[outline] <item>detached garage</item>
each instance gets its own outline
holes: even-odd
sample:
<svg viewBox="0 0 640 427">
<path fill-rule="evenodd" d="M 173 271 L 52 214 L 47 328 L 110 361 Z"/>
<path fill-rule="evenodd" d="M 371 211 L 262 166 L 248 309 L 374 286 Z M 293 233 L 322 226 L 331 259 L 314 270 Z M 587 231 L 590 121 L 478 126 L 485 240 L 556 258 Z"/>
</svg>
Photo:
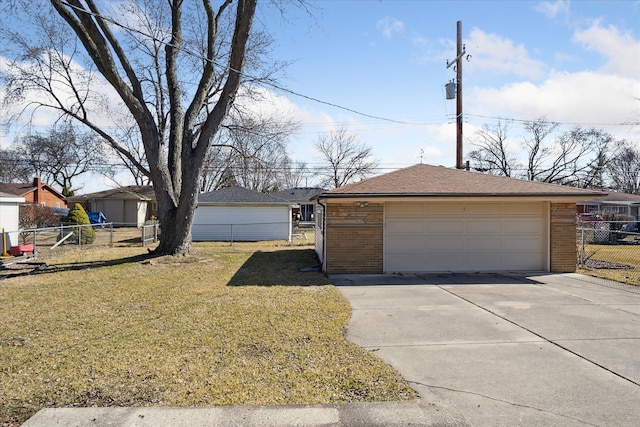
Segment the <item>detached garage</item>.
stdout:
<svg viewBox="0 0 640 427">
<path fill-rule="evenodd" d="M 12 245 L 17 245 L 19 242 L 18 236 L 19 224 L 19 208 L 20 204 L 25 203 L 25 198 L 11 194 L 0 192 L 0 233 L 3 231 L 7 233 L 4 237 L 7 252 Z M 0 242 L 0 257 L 2 254 L 2 245 Z M 0 235 L 0 239 L 2 239 L 3 235 Z"/>
<path fill-rule="evenodd" d="M 320 205 L 316 241 L 316 250 L 326 273 L 469 272 L 524 271 L 575 272 L 576 256 L 575 233 L 575 204 L 577 200 L 606 195 L 595 191 L 489 175 L 454 169 L 420 164 L 320 194 L 316 199 Z"/>
<path fill-rule="evenodd" d="M 192 229 L 192 240 L 197 241 L 254 241 L 277 240 L 291 240 L 292 227 L 290 203 L 286 201 L 267 194 L 257 192 L 240 187 L 229 187 L 214 192 L 204 193 L 199 196 Z"/>
</svg>

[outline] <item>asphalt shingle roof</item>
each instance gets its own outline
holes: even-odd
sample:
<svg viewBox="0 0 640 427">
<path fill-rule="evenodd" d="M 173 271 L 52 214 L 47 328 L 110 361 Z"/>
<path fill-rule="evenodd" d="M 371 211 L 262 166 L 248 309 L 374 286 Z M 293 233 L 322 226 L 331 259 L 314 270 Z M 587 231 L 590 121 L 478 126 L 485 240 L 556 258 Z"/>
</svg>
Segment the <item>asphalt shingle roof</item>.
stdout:
<svg viewBox="0 0 640 427">
<path fill-rule="evenodd" d="M 18 195 L 13 193 L 8 193 L 0 191 L 0 197 L 5 198 L 11 198 L 22 197 Z"/>
<path fill-rule="evenodd" d="M 606 197 L 597 199 L 597 201 L 602 202 L 619 202 L 636 203 L 640 203 L 640 195 L 631 194 L 619 192 L 610 192 Z"/>
<path fill-rule="evenodd" d="M 32 181 L 31 183 L 0 183 L 0 192 L 18 196 L 23 197 L 31 192 L 35 192 L 37 188 Z M 64 199 L 64 196 L 59 192 L 49 185 L 45 183 L 42 183 L 42 188 L 45 188 L 49 191 L 54 194 L 59 198 Z"/>
<path fill-rule="evenodd" d="M 92 193 L 88 193 L 84 195 L 69 197 L 67 201 L 72 202 L 87 199 L 105 199 L 128 200 L 146 200 L 148 201 L 155 200 L 155 194 L 152 186 L 130 185 L 132 186 L 125 186 Z"/>
<path fill-rule="evenodd" d="M 422 164 L 412 166 L 345 186 L 323 193 L 320 197 L 379 196 L 442 196 L 446 197 L 501 196 L 555 196 L 588 197 L 602 196 L 607 193 L 558 185 L 517 179 L 437 166 Z"/>
<path fill-rule="evenodd" d="M 306 202 L 311 200 L 311 198 L 319 194 L 323 193 L 326 189 L 315 187 L 298 187 L 279 191 L 272 194 L 273 196 L 292 202 Z"/>
<path fill-rule="evenodd" d="M 9 183 L 11 184 L 4 183 L 0 183 L 0 192 L 13 195 L 20 196 L 28 193 L 36 188 L 32 183 Z"/>
<path fill-rule="evenodd" d="M 198 200 L 199 203 L 245 203 L 268 204 L 289 204 L 289 202 L 280 198 L 267 194 L 258 192 L 241 187 L 234 186 L 207 193 L 203 193 L 199 195 Z"/>
</svg>

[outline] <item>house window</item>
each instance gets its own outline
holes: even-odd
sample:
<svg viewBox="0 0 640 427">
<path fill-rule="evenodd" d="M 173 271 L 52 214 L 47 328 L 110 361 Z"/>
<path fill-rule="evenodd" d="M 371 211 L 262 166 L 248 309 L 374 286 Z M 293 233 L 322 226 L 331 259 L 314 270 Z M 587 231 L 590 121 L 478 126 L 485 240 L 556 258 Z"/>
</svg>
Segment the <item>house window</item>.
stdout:
<svg viewBox="0 0 640 427">
<path fill-rule="evenodd" d="M 300 206 L 301 220 L 307 222 L 312 222 L 314 218 L 314 204 L 301 204 Z"/>
<path fill-rule="evenodd" d="M 60 208 L 61 207 L 60 202 L 56 202 L 56 208 Z"/>
</svg>

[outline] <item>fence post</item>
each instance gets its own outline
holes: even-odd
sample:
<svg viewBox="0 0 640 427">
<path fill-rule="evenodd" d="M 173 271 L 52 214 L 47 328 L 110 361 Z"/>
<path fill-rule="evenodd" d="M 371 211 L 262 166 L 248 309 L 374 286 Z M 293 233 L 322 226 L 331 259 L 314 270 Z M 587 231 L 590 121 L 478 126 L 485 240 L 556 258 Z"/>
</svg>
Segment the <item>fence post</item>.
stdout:
<svg viewBox="0 0 640 427">
<path fill-rule="evenodd" d="M 142 247 L 144 247 L 146 246 L 145 237 L 145 229 L 146 225 L 143 224 L 141 228 L 141 235 Z"/>
<path fill-rule="evenodd" d="M 585 247 L 584 236 L 584 228 L 581 228 L 581 251 L 580 262 L 581 268 L 584 268 Z"/>
<path fill-rule="evenodd" d="M 230 246 L 233 246 L 233 224 L 230 224 Z"/>
<path fill-rule="evenodd" d="M 37 229 L 33 231 L 34 236 L 33 243 L 34 245 L 34 247 L 33 254 L 35 258 L 37 255 Z"/>
<path fill-rule="evenodd" d="M 113 223 L 110 223 L 110 246 L 113 246 Z"/>
<path fill-rule="evenodd" d="M 82 243 L 82 225 L 78 225 L 78 245 L 81 249 Z"/>
</svg>

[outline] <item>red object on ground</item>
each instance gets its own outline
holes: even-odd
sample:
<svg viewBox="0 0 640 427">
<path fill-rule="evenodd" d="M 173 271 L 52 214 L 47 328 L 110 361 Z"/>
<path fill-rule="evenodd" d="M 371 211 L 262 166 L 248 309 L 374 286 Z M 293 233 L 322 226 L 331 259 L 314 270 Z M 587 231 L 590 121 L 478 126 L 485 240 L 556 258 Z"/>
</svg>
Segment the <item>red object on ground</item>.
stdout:
<svg viewBox="0 0 640 427">
<path fill-rule="evenodd" d="M 34 246 L 32 242 L 27 244 L 23 244 L 15 246 L 12 246 L 9 251 L 11 255 L 15 256 L 19 256 L 25 254 L 32 254 L 34 250 Z"/>
</svg>

